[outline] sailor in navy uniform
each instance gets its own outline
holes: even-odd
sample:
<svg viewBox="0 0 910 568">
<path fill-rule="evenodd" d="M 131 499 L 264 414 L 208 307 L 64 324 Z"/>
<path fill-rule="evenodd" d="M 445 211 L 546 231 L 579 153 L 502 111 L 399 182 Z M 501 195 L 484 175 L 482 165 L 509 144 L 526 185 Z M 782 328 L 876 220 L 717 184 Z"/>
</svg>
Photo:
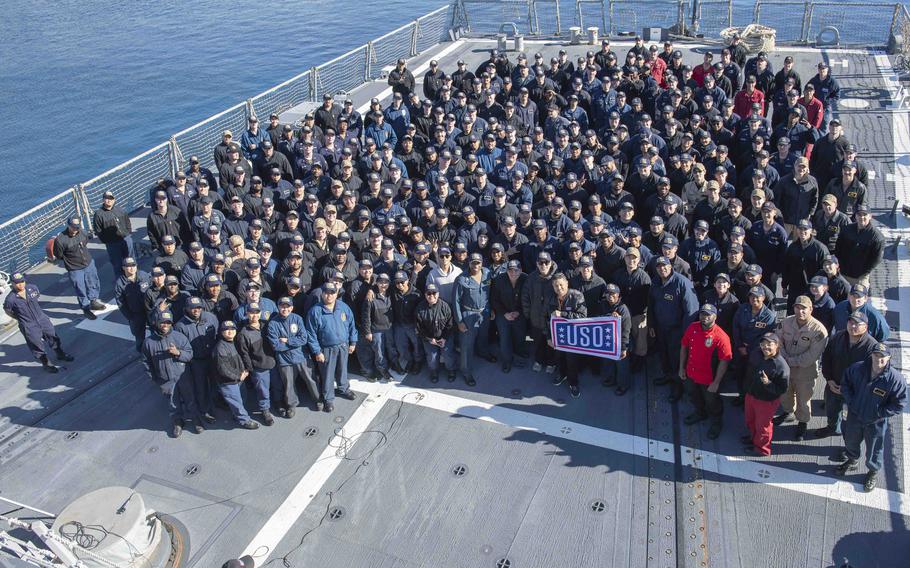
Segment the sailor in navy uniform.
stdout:
<svg viewBox="0 0 910 568">
<path fill-rule="evenodd" d="M 145 300 L 150 284 L 150 275 L 138 269 L 136 260 L 132 257 L 126 257 L 123 261 L 123 272 L 117 279 L 114 289 L 114 297 L 120 311 L 127 320 L 131 332 L 135 339 L 136 350 L 141 352 L 146 333 L 148 315 L 145 308 Z"/>
<path fill-rule="evenodd" d="M 58 367 L 51 363 L 45 350 L 45 346 L 51 347 L 59 360 L 69 362 L 75 359 L 63 351 L 59 338 L 50 320 L 44 312 L 38 301 L 40 293 L 36 285 L 26 283 L 24 274 L 16 272 L 12 275 L 11 280 L 13 285 L 11 291 L 4 301 L 3 308 L 8 315 L 17 321 L 20 331 L 24 337 L 27 345 L 37 360 L 41 362 L 45 370 L 52 373 L 58 373 Z"/>
<path fill-rule="evenodd" d="M 868 470 L 864 483 L 865 492 L 874 489 L 878 472 L 882 467 L 885 441 L 889 419 L 903 411 L 907 401 L 906 379 L 891 364 L 891 353 L 886 345 L 878 342 L 868 360 L 855 363 L 846 370 L 841 385 L 841 392 L 848 409 L 848 415 L 844 425 L 845 448 L 838 460 L 844 462 L 836 469 L 839 476 L 855 469 L 860 455 L 861 443 L 866 443 L 866 463 Z"/>
<path fill-rule="evenodd" d="M 204 431 L 192 384 L 192 374 L 188 366 L 193 357 L 193 350 L 187 337 L 173 328 L 174 318 L 170 311 L 166 311 L 158 314 L 154 323 L 152 333 L 145 339 L 142 350 L 148 371 L 152 379 L 161 389 L 163 394 L 169 398 L 172 412 L 173 426 L 172 435 L 176 438 L 182 434 L 184 424 L 193 426 L 197 434 Z"/>
</svg>

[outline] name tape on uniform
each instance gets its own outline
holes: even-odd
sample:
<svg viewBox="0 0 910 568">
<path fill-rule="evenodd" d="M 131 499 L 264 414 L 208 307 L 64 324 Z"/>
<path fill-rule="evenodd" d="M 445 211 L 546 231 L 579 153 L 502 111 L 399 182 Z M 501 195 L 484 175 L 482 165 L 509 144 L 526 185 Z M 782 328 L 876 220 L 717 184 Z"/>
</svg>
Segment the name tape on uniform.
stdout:
<svg viewBox="0 0 910 568">
<path fill-rule="evenodd" d="M 620 360 L 621 349 L 620 340 L 620 318 L 609 316 L 594 318 L 570 319 L 551 317 L 550 323 L 554 349 L 562 351 L 575 353 L 615 360 Z"/>
</svg>

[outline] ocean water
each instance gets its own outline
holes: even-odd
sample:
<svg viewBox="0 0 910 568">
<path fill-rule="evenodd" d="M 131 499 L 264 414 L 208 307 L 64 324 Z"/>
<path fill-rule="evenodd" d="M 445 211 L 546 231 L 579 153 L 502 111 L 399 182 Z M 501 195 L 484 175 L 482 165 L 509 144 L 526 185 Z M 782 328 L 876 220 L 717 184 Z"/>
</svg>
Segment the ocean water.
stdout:
<svg viewBox="0 0 910 568">
<path fill-rule="evenodd" d="M 32 0 L 4 3 L 0 27 L 0 123 L 4 132 L 0 151 L 0 223 L 72 185 L 87 180 L 169 138 L 174 133 L 308 69 L 409 22 L 447 3 L 443 0 L 398 0 L 254 2 L 211 0 L 56 0 Z"/>
<path fill-rule="evenodd" d="M 351 1 L 315 0 L 261 3 L 212 0 L 33 0 L 4 3 L 0 26 L 0 124 L 4 129 L 0 148 L 0 223 L 70 186 L 86 180 L 168 139 L 170 135 L 287 79 L 447 4 L 446 0 L 373 0 Z M 734 0 L 735 22 L 750 22 L 753 0 Z M 843 12 L 835 23 L 842 26 Z"/>
</svg>

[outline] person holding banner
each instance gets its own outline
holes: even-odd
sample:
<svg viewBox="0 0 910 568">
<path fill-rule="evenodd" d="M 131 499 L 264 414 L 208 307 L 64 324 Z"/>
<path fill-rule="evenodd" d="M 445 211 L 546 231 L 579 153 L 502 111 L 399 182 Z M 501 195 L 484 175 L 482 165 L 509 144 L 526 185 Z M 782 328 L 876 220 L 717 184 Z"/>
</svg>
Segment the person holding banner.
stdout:
<svg viewBox="0 0 910 568">
<path fill-rule="evenodd" d="M 684 418 L 685 425 L 693 425 L 705 420 L 711 420 L 707 435 L 708 439 L 716 439 L 721 433 L 723 408 L 719 388 L 732 358 L 732 345 L 728 335 L 716 322 L 719 310 L 712 304 L 703 304 L 699 311 L 699 321 L 690 324 L 683 335 L 680 353 L 680 367 L 679 376 L 688 391 L 695 411 Z"/>
<path fill-rule="evenodd" d="M 605 373 L 604 386 L 615 386 L 615 393 L 619 396 L 624 395 L 629 389 L 631 385 L 631 373 L 629 367 L 630 358 L 628 356 L 632 326 L 632 317 L 628 308 L 622 300 L 620 288 L 615 284 L 611 283 L 606 285 L 604 298 L 603 309 L 605 315 L 612 316 L 620 319 L 621 339 L 620 360 L 603 359 L 603 368 Z"/>
<path fill-rule="evenodd" d="M 551 279 L 553 293 L 546 296 L 546 312 L 551 317 L 570 319 L 578 319 L 587 317 L 587 309 L 583 295 L 580 291 L 570 289 L 567 277 L 562 273 L 555 273 Z M 573 398 L 578 398 L 580 394 L 578 378 L 581 366 L 581 355 L 565 351 L 555 351 L 558 373 L 552 381 L 554 385 L 560 385 L 568 380 L 570 392 Z M 551 327 L 546 325 L 548 345 L 553 348 L 553 341 Z"/>
<path fill-rule="evenodd" d="M 555 371 L 553 350 L 548 344 L 549 314 L 545 309 L 546 299 L 552 289 L 551 281 L 556 272 L 555 264 L 549 252 L 541 251 L 536 258 L 536 270 L 530 273 L 522 291 L 522 311 L 529 324 L 529 333 L 532 340 L 532 350 L 534 362 L 532 368 L 533 372 L 539 372 L 544 369 L 549 375 Z"/>
<path fill-rule="evenodd" d="M 656 258 L 655 269 L 657 277 L 652 281 L 647 312 L 648 318 L 649 335 L 654 338 L 661 364 L 663 375 L 653 381 L 657 386 L 671 384 L 670 402 L 676 402 L 682 396 L 683 384 L 679 379 L 679 367 L 681 343 L 684 331 L 695 318 L 698 310 L 698 302 L 692 283 L 689 279 L 674 271 L 672 262 L 666 255 Z"/>
</svg>

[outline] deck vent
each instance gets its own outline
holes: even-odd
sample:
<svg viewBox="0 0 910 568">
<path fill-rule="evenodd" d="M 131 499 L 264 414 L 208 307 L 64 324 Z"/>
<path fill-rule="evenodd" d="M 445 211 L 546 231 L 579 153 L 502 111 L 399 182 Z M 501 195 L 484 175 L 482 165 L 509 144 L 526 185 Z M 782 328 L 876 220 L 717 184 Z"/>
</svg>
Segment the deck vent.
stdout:
<svg viewBox="0 0 910 568">
<path fill-rule="evenodd" d="M 305 438 L 309 438 L 313 437 L 318 434 L 318 428 L 314 426 L 309 426 L 303 431 L 303 435 Z"/>
<path fill-rule="evenodd" d="M 495 563 L 496 568 L 511 568 L 512 566 L 512 561 L 507 558 L 501 558 Z"/>
<path fill-rule="evenodd" d="M 328 513 L 328 519 L 333 522 L 339 521 L 345 516 L 346 512 L 344 508 L 339 506 L 337 506 L 330 509 Z"/>
<path fill-rule="evenodd" d="M 603 513 L 606 509 L 606 503 L 601 499 L 594 499 L 590 504 L 590 510 L 595 513 Z"/>
<path fill-rule="evenodd" d="M 201 466 L 198 464 L 188 464 L 184 469 L 183 473 L 185 477 L 192 477 L 197 475 L 201 469 Z"/>
<path fill-rule="evenodd" d="M 65 436 L 66 440 L 71 441 L 76 439 L 80 436 L 80 432 L 76 431 L 74 431 L 69 433 Z"/>
<path fill-rule="evenodd" d="M 451 472 L 453 476 L 458 478 L 463 477 L 468 473 L 468 467 L 464 464 L 456 464 L 452 467 Z"/>
</svg>

